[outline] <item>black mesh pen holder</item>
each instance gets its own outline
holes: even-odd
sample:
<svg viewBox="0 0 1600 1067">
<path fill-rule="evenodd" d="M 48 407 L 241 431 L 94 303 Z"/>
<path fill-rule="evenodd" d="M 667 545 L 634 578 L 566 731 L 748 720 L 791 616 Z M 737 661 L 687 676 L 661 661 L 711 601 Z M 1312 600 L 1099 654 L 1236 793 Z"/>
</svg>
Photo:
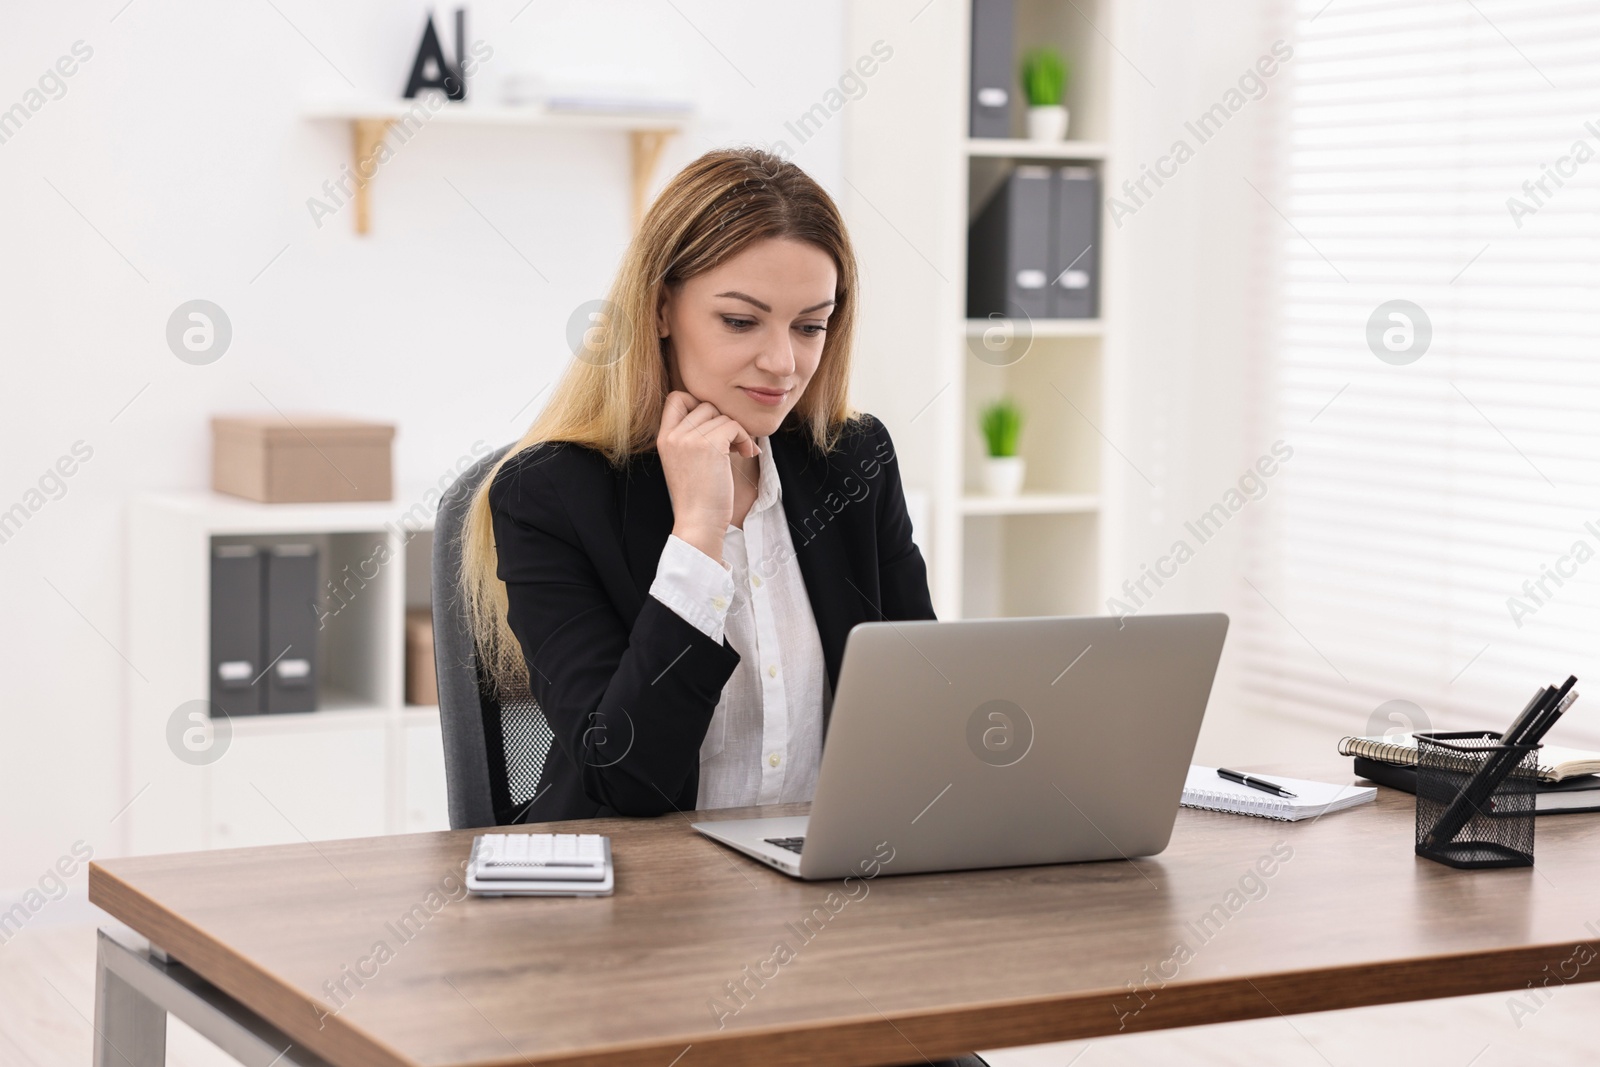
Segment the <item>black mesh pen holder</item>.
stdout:
<svg viewBox="0 0 1600 1067">
<path fill-rule="evenodd" d="M 1453 867 L 1468 869 L 1533 866 L 1539 745 L 1506 745 L 1498 732 L 1417 732 L 1418 758 L 1416 770 L 1416 854 Z M 1487 765 L 1500 777 L 1488 788 L 1474 777 Z"/>
</svg>

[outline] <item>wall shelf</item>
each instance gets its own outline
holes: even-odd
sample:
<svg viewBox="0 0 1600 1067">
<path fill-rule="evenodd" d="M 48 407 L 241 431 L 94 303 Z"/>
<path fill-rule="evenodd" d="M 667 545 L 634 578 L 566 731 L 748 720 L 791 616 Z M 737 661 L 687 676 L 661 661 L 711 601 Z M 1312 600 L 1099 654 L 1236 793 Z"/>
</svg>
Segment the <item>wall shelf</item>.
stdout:
<svg viewBox="0 0 1600 1067">
<path fill-rule="evenodd" d="M 648 205 L 648 191 L 666 141 L 694 118 L 692 111 L 671 110 L 627 112 L 596 111 L 592 112 L 553 111 L 541 106 L 486 106 L 446 103 L 431 113 L 417 101 L 384 100 L 376 101 L 331 101 L 304 105 L 302 115 L 309 120 L 348 122 L 351 131 L 352 169 L 356 177 L 354 196 L 356 233 L 363 234 L 370 232 L 370 187 L 377 170 L 373 158 L 394 126 L 410 117 L 419 129 L 425 125 L 492 126 L 574 131 L 627 132 L 630 140 L 633 223 L 636 229 Z"/>
</svg>

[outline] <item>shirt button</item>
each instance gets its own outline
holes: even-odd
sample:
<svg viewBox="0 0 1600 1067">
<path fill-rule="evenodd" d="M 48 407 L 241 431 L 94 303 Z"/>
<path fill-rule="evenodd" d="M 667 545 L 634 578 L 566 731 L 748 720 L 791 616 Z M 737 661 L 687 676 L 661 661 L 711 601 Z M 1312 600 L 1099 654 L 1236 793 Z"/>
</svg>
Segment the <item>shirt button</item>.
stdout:
<svg viewBox="0 0 1600 1067">
<path fill-rule="evenodd" d="M 769 754 L 768 761 L 770 766 L 774 768 L 778 767 L 781 761 L 780 753 L 774 752 Z"/>
<path fill-rule="evenodd" d="M 717 610 L 721 610 L 725 608 L 727 604 L 727 599 L 721 596 L 715 596 L 712 601 L 713 605 Z"/>
<path fill-rule="evenodd" d="M 759 576 L 752 576 L 751 583 L 753 587 L 759 588 L 762 584 L 761 580 Z"/>
<path fill-rule="evenodd" d="M 769 677 L 776 677 L 778 672 L 777 664 L 769 665 L 768 670 Z"/>
</svg>

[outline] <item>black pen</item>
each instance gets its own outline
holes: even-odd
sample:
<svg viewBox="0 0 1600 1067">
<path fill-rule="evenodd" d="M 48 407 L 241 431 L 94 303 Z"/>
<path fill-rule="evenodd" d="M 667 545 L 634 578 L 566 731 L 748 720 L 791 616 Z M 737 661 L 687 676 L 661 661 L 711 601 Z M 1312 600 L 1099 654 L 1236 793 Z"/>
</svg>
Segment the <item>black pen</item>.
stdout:
<svg viewBox="0 0 1600 1067">
<path fill-rule="evenodd" d="M 1543 732 L 1554 720 L 1546 717 L 1554 709 L 1566 710 L 1563 703 L 1576 683 L 1576 676 L 1570 676 L 1559 689 L 1547 687 L 1536 700 L 1532 710 L 1526 709 L 1500 737 L 1501 748 L 1493 749 L 1455 796 L 1417 847 L 1418 851 L 1441 848 L 1452 840 L 1470 820 L 1474 813 L 1482 812 L 1489 803 L 1493 790 L 1498 787 L 1522 758 L 1515 747 L 1532 743 L 1536 745 Z"/>
<path fill-rule="evenodd" d="M 1555 694 L 1555 687 L 1546 686 L 1540 689 L 1513 722 L 1501 735 L 1501 742 L 1511 743 L 1537 716 L 1546 701 Z"/>
<path fill-rule="evenodd" d="M 1576 700 L 1579 695 L 1576 690 L 1572 690 L 1551 709 L 1547 713 L 1543 719 L 1531 725 L 1525 733 L 1525 743 L 1533 745 L 1540 744 L 1543 737 L 1555 723 Z"/>
<path fill-rule="evenodd" d="M 1220 777 L 1249 787 L 1283 797 L 1296 798 L 1296 794 L 1285 789 L 1281 786 L 1268 780 L 1223 768 L 1218 768 L 1217 772 Z"/>
</svg>

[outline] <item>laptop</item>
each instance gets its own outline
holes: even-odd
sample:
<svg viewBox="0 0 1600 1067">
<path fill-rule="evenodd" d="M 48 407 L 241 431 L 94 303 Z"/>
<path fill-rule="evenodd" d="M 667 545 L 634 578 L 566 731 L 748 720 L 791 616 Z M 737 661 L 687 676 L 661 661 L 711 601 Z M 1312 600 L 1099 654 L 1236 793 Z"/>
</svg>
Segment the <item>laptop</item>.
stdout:
<svg viewBox="0 0 1600 1067">
<path fill-rule="evenodd" d="M 1160 853 L 1170 837 L 1229 623 L 1223 613 L 1123 617 L 1056 617 L 861 623 L 850 630 L 809 817 L 706 820 L 692 825 L 702 834 L 796 878 L 811 880 L 1132 858 Z"/>
</svg>

